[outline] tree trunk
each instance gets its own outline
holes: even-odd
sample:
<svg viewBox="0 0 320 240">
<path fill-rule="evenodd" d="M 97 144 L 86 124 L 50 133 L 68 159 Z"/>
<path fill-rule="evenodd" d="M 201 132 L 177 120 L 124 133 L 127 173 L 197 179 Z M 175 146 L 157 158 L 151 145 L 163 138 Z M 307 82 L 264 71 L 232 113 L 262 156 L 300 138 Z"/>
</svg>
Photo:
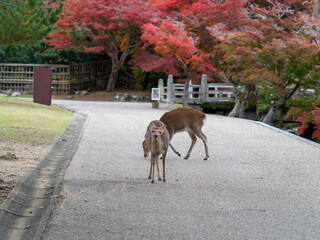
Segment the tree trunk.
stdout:
<svg viewBox="0 0 320 240">
<path fill-rule="evenodd" d="M 232 110 L 228 115 L 230 117 L 239 117 L 240 110 L 241 104 L 239 99 L 238 99 L 235 104 Z"/>
<path fill-rule="evenodd" d="M 280 106 L 278 105 L 274 106 L 269 110 L 269 111 L 265 117 L 264 116 L 263 122 L 267 124 L 272 124 L 280 108 Z"/>
<path fill-rule="evenodd" d="M 319 16 L 319 5 L 318 0 L 315 0 L 314 3 L 313 13 L 313 17 L 317 18 L 318 20 Z"/>
<path fill-rule="evenodd" d="M 107 88 L 107 92 L 113 92 L 115 88 L 118 79 L 118 75 L 122 65 L 124 64 L 126 59 L 130 53 L 132 48 L 132 46 L 128 44 L 124 51 L 121 54 L 119 51 L 118 47 L 114 47 L 108 54 L 111 59 L 112 63 L 111 71 L 108 82 Z M 119 55 L 120 53 L 120 57 Z"/>
<path fill-rule="evenodd" d="M 116 68 L 112 67 L 112 68 L 109 78 L 107 88 L 107 92 L 113 92 L 115 88 L 117 82 L 119 70 Z"/>
<path fill-rule="evenodd" d="M 244 118 L 244 116 L 247 100 L 246 102 L 246 97 L 241 103 L 239 115 L 239 118 Z"/>
<path fill-rule="evenodd" d="M 242 95 L 243 96 L 240 96 L 231 112 L 230 112 L 228 116 L 231 117 L 235 117 L 244 118 L 244 116 L 247 100 L 248 97 L 250 92 L 246 90 Z"/>
<path fill-rule="evenodd" d="M 148 86 L 149 80 L 149 78 L 150 72 L 147 72 L 144 79 L 143 86 L 143 90 L 146 90 Z"/>
<path fill-rule="evenodd" d="M 281 108 L 285 106 L 286 102 L 290 99 L 300 86 L 300 82 L 298 82 L 288 95 L 283 98 L 283 99 L 278 101 L 278 103 L 271 108 L 267 114 L 263 119 L 263 122 L 267 124 L 272 124 L 276 116 L 276 115 Z"/>
<path fill-rule="evenodd" d="M 250 91 L 246 91 L 242 101 L 241 104 L 239 115 L 239 118 L 244 118 L 245 108 L 246 110 L 247 99 L 250 93 Z"/>
</svg>

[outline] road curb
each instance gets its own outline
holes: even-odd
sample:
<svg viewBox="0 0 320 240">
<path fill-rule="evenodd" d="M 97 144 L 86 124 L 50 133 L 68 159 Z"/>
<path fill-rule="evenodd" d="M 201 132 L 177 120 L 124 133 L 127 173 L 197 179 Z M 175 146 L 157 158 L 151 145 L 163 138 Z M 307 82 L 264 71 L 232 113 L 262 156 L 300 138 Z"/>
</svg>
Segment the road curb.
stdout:
<svg viewBox="0 0 320 240">
<path fill-rule="evenodd" d="M 225 118 L 232 118 L 237 119 L 242 121 L 246 121 L 254 123 L 268 128 L 278 132 L 287 135 L 296 139 L 315 146 L 317 147 L 320 147 L 320 144 L 314 141 L 307 139 L 295 134 L 289 132 L 273 126 L 265 123 L 254 120 L 241 118 L 233 117 L 226 116 L 213 114 L 213 115 Z"/>
<path fill-rule="evenodd" d="M 316 142 L 310 140 L 294 134 L 284 130 L 278 128 L 262 122 L 254 121 L 252 122 L 256 122 L 254 123 L 259 124 L 268 128 L 272 129 L 276 131 L 287 135 L 304 142 L 308 143 L 317 147 L 320 147 L 320 144 Z"/>
<path fill-rule="evenodd" d="M 77 113 L 60 136 L 53 144 L 47 155 L 40 160 L 36 168 L 31 171 L 23 178 L 19 181 L 10 193 L 7 199 L 0 210 L 0 233 L 1 239 L 13 240 L 22 239 L 40 239 L 46 226 L 48 220 L 57 201 L 57 197 L 60 192 L 65 172 L 76 151 L 87 122 L 87 115 Z"/>
</svg>

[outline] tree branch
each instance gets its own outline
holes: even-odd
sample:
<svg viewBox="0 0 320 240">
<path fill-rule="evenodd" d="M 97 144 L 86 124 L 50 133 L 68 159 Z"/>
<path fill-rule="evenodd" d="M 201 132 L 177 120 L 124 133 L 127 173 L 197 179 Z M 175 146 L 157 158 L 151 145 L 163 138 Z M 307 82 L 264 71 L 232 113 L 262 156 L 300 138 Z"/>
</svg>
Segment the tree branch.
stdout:
<svg viewBox="0 0 320 240">
<path fill-rule="evenodd" d="M 4 2 L 1 2 L 0 0 L 0 4 L 6 5 L 12 7 L 16 7 L 16 5 Z"/>
</svg>

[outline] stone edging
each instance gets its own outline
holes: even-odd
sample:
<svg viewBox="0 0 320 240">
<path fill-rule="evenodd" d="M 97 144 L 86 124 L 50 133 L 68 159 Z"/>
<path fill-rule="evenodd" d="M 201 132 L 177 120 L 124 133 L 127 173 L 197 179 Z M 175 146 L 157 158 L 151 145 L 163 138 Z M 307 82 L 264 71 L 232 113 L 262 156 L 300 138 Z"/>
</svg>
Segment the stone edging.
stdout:
<svg viewBox="0 0 320 240">
<path fill-rule="evenodd" d="M 55 141 L 50 150 L 45 157 L 40 160 L 36 168 L 30 172 L 23 178 L 19 181 L 10 193 L 7 199 L 0 210 L 0 233 L 1 239 L 12 239 L 16 240 L 21 239 L 25 240 L 30 239 L 40 239 L 46 226 L 48 220 L 57 201 L 57 198 L 60 192 L 65 172 L 76 151 L 87 122 L 87 116 L 83 114 L 76 114 L 60 137 Z"/>
</svg>

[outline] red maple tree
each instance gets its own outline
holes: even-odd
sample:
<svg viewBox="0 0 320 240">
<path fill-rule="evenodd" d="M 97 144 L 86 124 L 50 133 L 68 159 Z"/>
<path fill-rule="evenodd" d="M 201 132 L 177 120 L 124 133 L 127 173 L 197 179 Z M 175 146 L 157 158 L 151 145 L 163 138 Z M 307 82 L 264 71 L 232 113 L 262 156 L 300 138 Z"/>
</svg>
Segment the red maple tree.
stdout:
<svg viewBox="0 0 320 240">
<path fill-rule="evenodd" d="M 158 66 L 158 70 L 166 70 L 167 74 L 171 74 L 175 76 L 179 76 L 179 69 L 183 70 L 181 75 L 187 76 L 185 83 L 185 88 L 183 100 L 183 105 L 185 108 L 188 104 L 188 100 L 187 98 L 188 94 L 189 82 L 191 78 L 192 71 L 204 73 L 208 70 L 215 70 L 210 63 L 209 58 L 210 54 L 205 53 L 195 46 L 195 41 L 188 33 L 185 29 L 183 23 L 172 19 L 167 19 L 162 21 L 162 25 L 158 26 L 151 24 L 147 24 L 143 26 L 144 33 L 141 38 L 144 42 L 147 42 L 146 46 L 153 46 L 153 51 L 158 54 L 153 57 L 148 59 L 149 61 L 149 65 L 145 60 L 145 54 L 151 55 L 146 51 L 138 53 L 134 62 L 140 66 L 144 70 L 157 70 L 157 69 L 150 67 L 156 64 Z M 158 65 L 158 63 L 165 60 L 166 64 Z M 150 60 L 155 60 L 152 63 Z"/>
<path fill-rule="evenodd" d="M 192 74 L 196 72 L 201 73 L 205 73 L 209 70 L 213 71 L 216 69 L 212 66 L 211 61 L 213 56 L 212 47 L 215 43 L 216 37 L 222 37 L 218 34 L 225 31 L 231 31 L 236 28 L 240 27 L 246 14 L 242 10 L 244 9 L 243 0 L 228 0 L 221 4 L 215 1 L 203 0 L 196 1 L 178 0 L 164 0 L 166 1 L 153 0 L 154 5 L 167 14 L 166 18 L 160 19 L 161 25 L 147 24 L 143 26 L 144 33 L 141 38 L 145 43 L 142 51 L 135 55 L 135 63 L 145 71 L 153 70 L 164 71 L 175 76 L 186 77 L 183 105 L 187 106 L 188 86 Z M 164 59 L 169 62 L 173 64 L 165 64 Z M 157 65 L 156 69 L 153 65 Z"/>
<path fill-rule="evenodd" d="M 67 0 L 64 5 L 60 20 L 56 23 L 55 30 L 46 42 L 57 49 L 62 49 L 74 47 L 79 48 L 83 51 L 88 52 L 101 53 L 105 53 L 111 58 L 112 62 L 111 73 L 108 82 L 107 91 L 113 91 L 115 86 L 119 70 L 129 55 L 133 53 L 140 44 L 141 28 L 144 24 L 149 23 L 157 24 L 160 12 L 153 6 L 150 1 L 134 0 Z"/>
<path fill-rule="evenodd" d="M 300 117 L 297 118 L 296 121 L 301 123 L 301 126 L 298 128 L 299 132 L 298 134 L 301 135 L 305 132 L 307 128 L 311 125 L 314 129 L 312 136 L 312 138 L 316 139 L 316 138 L 320 139 L 320 109 L 319 107 L 315 107 L 314 110 L 307 112 L 303 112 Z"/>
</svg>

